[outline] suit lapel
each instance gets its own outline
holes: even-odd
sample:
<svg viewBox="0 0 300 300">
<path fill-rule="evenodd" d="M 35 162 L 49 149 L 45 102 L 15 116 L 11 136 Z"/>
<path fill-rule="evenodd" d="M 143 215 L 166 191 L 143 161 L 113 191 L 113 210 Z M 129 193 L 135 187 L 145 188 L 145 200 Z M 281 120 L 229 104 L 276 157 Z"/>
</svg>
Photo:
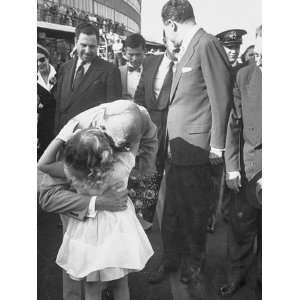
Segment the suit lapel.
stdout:
<svg viewBox="0 0 300 300">
<path fill-rule="evenodd" d="M 83 92 L 88 88 L 90 84 L 94 82 L 94 80 L 98 77 L 102 70 L 101 69 L 101 61 L 96 58 L 92 63 L 87 71 L 78 87 L 78 89 L 73 92 L 77 92 L 75 93 L 79 94 Z"/>
<path fill-rule="evenodd" d="M 151 67 L 151 72 L 149 72 L 149 76 L 145 77 L 150 79 L 149 85 L 150 83 L 150 87 L 149 91 L 152 93 L 150 97 L 149 98 L 152 103 L 151 102 L 151 106 L 157 106 L 157 99 L 154 92 L 154 88 L 155 78 L 159 68 L 164 56 L 163 55 L 159 55 L 161 56 L 158 56 L 153 67 L 152 69 Z"/>
<path fill-rule="evenodd" d="M 176 70 L 174 74 L 173 79 L 170 95 L 170 103 L 172 103 L 175 93 L 177 87 L 182 74 L 182 69 L 189 61 L 193 55 L 195 50 L 195 47 L 197 44 L 202 35 L 203 35 L 204 31 L 201 27 L 193 37 L 189 44 L 187 49 L 183 56 L 179 62 L 176 67 Z"/>
<path fill-rule="evenodd" d="M 70 96 L 68 97 L 64 97 L 64 102 L 60 104 L 64 107 L 70 106 L 69 105 L 72 100 L 72 93 L 73 95 L 72 87 L 73 79 L 76 67 L 77 59 L 73 59 L 73 61 L 67 66 L 66 67 L 65 76 L 65 80 L 63 80 L 62 89 L 62 93 L 67 94 Z"/>
</svg>

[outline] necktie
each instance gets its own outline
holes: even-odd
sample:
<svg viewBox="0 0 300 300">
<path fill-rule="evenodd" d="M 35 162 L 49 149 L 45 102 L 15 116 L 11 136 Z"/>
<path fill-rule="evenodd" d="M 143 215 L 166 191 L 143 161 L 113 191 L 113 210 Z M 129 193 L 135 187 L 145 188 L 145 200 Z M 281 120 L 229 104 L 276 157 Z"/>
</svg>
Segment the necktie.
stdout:
<svg viewBox="0 0 300 300">
<path fill-rule="evenodd" d="M 172 60 L 169 65 L 169 69 L 165 77 L 164 82 L 159 95 L 158 99 L 164 103 L 167 102 L 169 102 L 170 93 L 172 84 L 173 74 L 173 69 L 174 63 Z"/>
<path fill-rule="evenodd" d="M 84 76 L 84 64 L 86 63 L 81 63 L 76 72 L 73 83 L 73 90 L 76 90 L 81 82 Z"/>
</svg>

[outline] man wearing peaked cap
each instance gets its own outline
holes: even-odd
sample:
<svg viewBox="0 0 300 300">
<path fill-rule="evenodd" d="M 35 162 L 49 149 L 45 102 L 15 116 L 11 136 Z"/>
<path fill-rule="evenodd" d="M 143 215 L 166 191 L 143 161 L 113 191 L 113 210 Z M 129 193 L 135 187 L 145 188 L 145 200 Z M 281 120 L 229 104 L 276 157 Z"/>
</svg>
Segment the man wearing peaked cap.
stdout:
<svg viewBox="0 0 300 300">
<path fill-rule="evenodd" d="M 238 58 L 240 51 L 240 47 L 242 43 L 242 36 L 248 33 L 244 30 L 240 29 L 230 29 L 232 30 L 227 30 L 216 35 L 216 36 L 219 40 L 223 46 L 227 55 L 229 62 L 231 65 L 233 69 L 233 74 L 235 75 L 240 68 L 244 66 L 244 65 L 238 62 Z"/>
</svg>

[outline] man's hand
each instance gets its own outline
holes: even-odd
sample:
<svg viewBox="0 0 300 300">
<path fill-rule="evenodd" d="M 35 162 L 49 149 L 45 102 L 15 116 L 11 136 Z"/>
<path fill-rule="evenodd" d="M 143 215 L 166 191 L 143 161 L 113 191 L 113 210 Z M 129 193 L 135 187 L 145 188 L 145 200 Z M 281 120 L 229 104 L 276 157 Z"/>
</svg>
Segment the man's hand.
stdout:
<svg viewBox="0 0 300 300">
<path fill-rule="evenodd" d="M 239 191 L 242 185 L 241 184 L 241 175 L 239 171 L 234 171 L 230 172 L 227 172 L 226 175 L 226 183 L 228 187 L 236 192 L 240 192 Z"/>
<path fill-rule="evenodd" d="M 103 191 L 101 195 L 97 196 L 97 198 L 95 204 L 95 209 L 98 210 L 102 210 L 114 212 L 117 211 L 122 211 L 126 209 L 127 207 L 128 195 L 128 191 L 126 188 L 124 191 L 124 184 L 122 183 L 117 183 L 115 184 L 110 186 L 106 185 L 103 187 Z"/>
<path fill-rule="evenodd" d="M 209 155 L 209 159 L 211 164 L 214 165 L 218 165 L 223 163 L 223 151 L 219 149 L 213 148 L 211 148 Z"/>
</svg>

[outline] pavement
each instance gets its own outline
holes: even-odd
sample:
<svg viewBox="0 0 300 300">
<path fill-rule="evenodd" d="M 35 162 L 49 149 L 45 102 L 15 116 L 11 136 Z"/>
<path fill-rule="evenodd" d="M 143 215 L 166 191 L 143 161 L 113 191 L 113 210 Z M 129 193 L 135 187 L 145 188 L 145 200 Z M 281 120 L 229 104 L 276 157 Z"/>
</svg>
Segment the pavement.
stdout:
<svg viewBox="0 0 300 300">
<path fill-rule="evenodd" d="M 62 239 L 62 229 L 60 223 L 59 216 L 38 211 L 38 250 L 38 268 L 37 272 L 38 276 L 38 300 L 62 300 L 62 280 L 61 271 L 55 263 L 55 259 Z M 155 255 L 150 260 L 144 270 L 138 273 L 133 273 L 129 275 L 129 281 L 131 300 L 195 300 L 189 296 L 189 292 L 186 286 L 180 283 L 179 278 L 179 274 L 175 273 L 171 275 L 169 280 L 166 280 L 158 284 L 152 285 L 147 282 L 150 273 L 155 271 L 159 264 L 163 251 L 159 228 L 157 220 L 155 219 L 153 227 L 148 233 L 149 238 L 155 251 Z M 205 300 L 220 300 L 216 292 L 221 285 L 226 282 L 226 255 L 227 225 L 219 221 L 215 234 L 208 234 L 207 248 L 206 289 L 206 295 Z M 260 300 L 261 298 L 256 295 L 253 287 L 254 285 L 254 271 L 249 276 L 248 283 L 244 286 L 234 295 L 225 299 L 229 300 Z"/>
</svg>

